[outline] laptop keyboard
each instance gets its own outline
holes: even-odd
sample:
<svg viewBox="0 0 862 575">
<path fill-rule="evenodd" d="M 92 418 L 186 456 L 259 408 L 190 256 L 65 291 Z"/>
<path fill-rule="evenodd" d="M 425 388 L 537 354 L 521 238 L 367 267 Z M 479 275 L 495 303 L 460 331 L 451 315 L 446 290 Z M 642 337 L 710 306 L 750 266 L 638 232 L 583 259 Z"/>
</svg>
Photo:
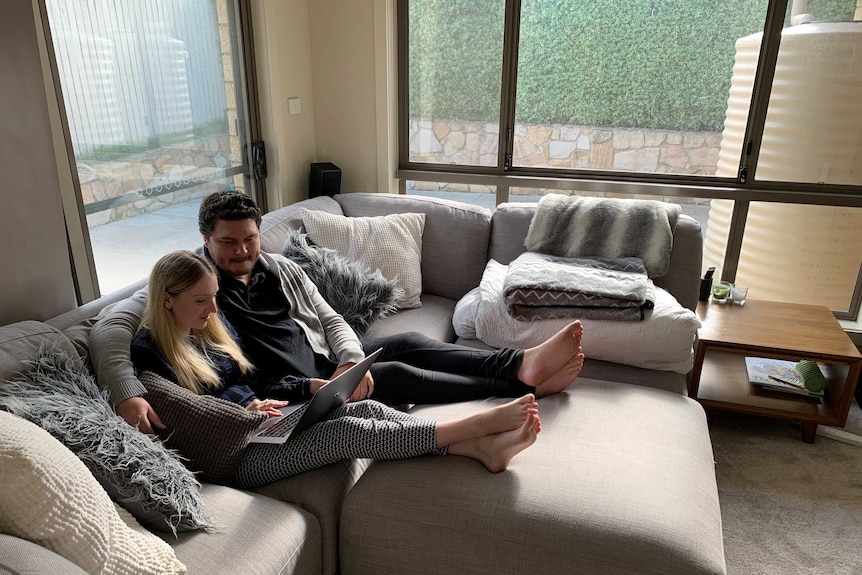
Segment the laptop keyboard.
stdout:
<svg viewBox="0 0 862 575">
<path fill-rule="evenodd" d="M 286 435 L 292 430 L 301 418 L 307 407 L 307 405 L 292 412 L 288 415 L 281 417 L 278 422 L 267 428 L 266 430 L 259 433 L 260 436 L 271 437 L 278 437 Z"/>
</svg>

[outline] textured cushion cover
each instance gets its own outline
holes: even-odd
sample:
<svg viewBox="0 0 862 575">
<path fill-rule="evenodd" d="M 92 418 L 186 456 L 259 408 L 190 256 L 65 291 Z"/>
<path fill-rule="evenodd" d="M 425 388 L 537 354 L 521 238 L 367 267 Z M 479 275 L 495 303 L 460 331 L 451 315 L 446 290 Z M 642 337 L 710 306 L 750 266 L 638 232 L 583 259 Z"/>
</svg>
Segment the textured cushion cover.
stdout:
<svg viewBox="0 0 862 575">
<path fill-rule="evenodd" d="M 152 574 L 186 573 L 186 567 L 179 562 L 168 544 L 144 529 L 123 509 L 114 505 L 105 491 L 78 458 L 49 434 L 32 423 L 0 410 L 0 531 L 32 541 L 59 554 L 89 573 L 112 574 Z"/>
<path fill-rule="evenodd" d="M 306 235 L 298 231 L 293 231 L 289 236 L 283 248 L 283 255 L 299 264 L 318 288 L 324 299 L 339 313 L 358 335 L 363 336 L 373 322 L 397 310 L 395 301 L 403 296 L 403 290 L 397 287 L 395 280 L 386 279 L 379 270 L 368 274 L 362 263 L 341 257 L 333 250 L 309 245 Z"/>
<path fill-rule="evenodd" d="M 140 380 L 147 390 L 146 398 L 166 426 L 166 430 L 160 430 L 158 434 L 169 448 L 175 449 L 187 460 L 186 464 L 189 469 L 200 473 L 200 478 L 208 482 L 225 484 L 230 482 L 248 444 L 248 436 L 268 417 L 263 413 L 251 412 L 236 404 L 208 395 L 199 395 L 152 372 L 146 371 L 138 375 Z"/>
<path fill-rule="evenodd" d="M 335 250 L 340 256 L 363 263 L 370 271 L 380 270 L 384 277 L 395 281 L 404 294 L 395 301 L 399 309 L 406 309 L 421 307 L 420 296 L 422 289 L 421 263 L 422 259 L 422 238 L 426 214 L 395 214 L 373 217 L 345 217 L 318 211 L 301 210 L 302 219 L 310 240 L 319 246 Z"/>
<path fill-rule="evenodd" d="M 129 511 L 146 527 L 156 530 L 193 530 L 209 527 L 209 522 L 204 518 L 200 484 L 174 453 L 161 443 L 141 433 L 117 416 L 101 395 L 93 378 L 81 364 L 79 359 L 58 351 L 43 351 L 30 363 L 30 369 L 13 380 L 0 384 L 0 407 L 41 426 L 77 455 L 112 498 Z"/>
<path fill-rule="evenodd" d="M 693 359 L 693 344 L 700 323 L 693 311 L 682 307 L 671 294 L 657 287 L 655 309 L 647 311 L 644 321 L 614 321 L 581 319 L 584 329 L 582 344 L 585 357 L 650 369 L 686 374 L 691 370 Z M 472 331 L 476 338 L 494 347 L 528 348 L 544 341 L 572 320 L 568 319 L 541 320 L 529 322 L 518 321 L 508 314 L 503 295 L 503 286 L 507 267 L 491 259 L 487 266 L 478 290 L 480 298 L 477 303 L 475 292 L 462 299 L 464 304 L 460 307 L 455 328 L 459 336 L 468 339 Z M 476 322 L 470 327 L 468 305 Z"/>
</svg>

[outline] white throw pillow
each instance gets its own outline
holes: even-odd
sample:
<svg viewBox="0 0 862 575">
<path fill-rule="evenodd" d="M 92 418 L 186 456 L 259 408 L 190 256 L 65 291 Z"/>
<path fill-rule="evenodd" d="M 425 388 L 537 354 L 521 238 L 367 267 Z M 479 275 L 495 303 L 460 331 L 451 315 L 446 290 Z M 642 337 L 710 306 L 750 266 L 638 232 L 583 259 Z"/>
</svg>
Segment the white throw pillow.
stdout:
<svg viewBox="0 0 862 575">
<path fill-rule="evenodd" d="M 301 209 L 300 213 L 309 239 L 318 246 L 334 250 L 342 257 L 363 263 L 371 274 L 378 269 L 386 279 L 395 280 L 397 285 L 405 293 L 394 302 L 400 310 L 421 307 L 420 297 L 422 289 L 421 262 L 422 239 L 425 222 L 425 213 L 407 213 L 370 217 L 349 217 L 330 214 L 326 212 Z"/>
<path fill-rule="evenodd" d="M 176 557 L 172 548 L 165 542 L 145 529 L 127 512 L 113 503 L 106 492 L 79 459 L 56 439 L 32 422 L 0 410 L 0 532 L 29 540 L 57 553 L 90 573 L 126 575 L 137 574 L 185 574 L 187 569 Z"/>
<path fill-rule="evenodd" d="M 477 339 L 476 328 L 476 318 L 481 300 L 481 285 L 471 290 L 460 299 L 456 305 L 453 315 L 453 328 L 457 336 L 464 339 Z"/>
<path fill-rule="evenodd" d="M 585 357 L 654 370 L 667 371 L 685 374 L 691 370 L 693 363 L 693 345 L 697 331 L 701 325 L 694 312 L 684 307 L 666 290 L 656 287 L 656 301 L 654 310 L 647 310 L 645 319 L 641 321 L 617 321 L 580 319 L 584 329 L 582 344 Z M 474 317 L 476 338 L 493 347 L 529 348 L 543 342 L 574 319 L 559 319 L 525 322 L 514 319 L 508 312 L 503 296 L 503 283 L 509 267 L 492 260 L 487 263 L 480 285 L 480 299 L 472 305 L 474 313 L 462 308 L 462 323 L 468 322 L 470 317 Z M 462 332 L 468 333 L 470 329 L 461 326 Z"/>
</svg>

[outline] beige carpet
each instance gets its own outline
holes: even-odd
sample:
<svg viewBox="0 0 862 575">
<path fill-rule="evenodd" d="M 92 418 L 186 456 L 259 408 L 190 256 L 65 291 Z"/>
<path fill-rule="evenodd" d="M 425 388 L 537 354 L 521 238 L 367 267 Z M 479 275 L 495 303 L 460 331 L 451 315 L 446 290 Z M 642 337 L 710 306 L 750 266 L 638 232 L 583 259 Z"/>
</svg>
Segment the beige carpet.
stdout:
<svg viewBox="0 0 862 575">
<path fill-rule="evenodd" d="M 729 413 L 714 412 L 710 418 L 710 432 L 712 437 L 723 522 L 726 560 L 729 575 L 782 575 L 786 574 L 851 575 L 862 574 L 862 447 L 818 435 L 812 445 L 801 441 L 801 426 L 793 423 Z M 845 430 L 862 437 L 862 410 L 854 402 Z"/>
</svg>

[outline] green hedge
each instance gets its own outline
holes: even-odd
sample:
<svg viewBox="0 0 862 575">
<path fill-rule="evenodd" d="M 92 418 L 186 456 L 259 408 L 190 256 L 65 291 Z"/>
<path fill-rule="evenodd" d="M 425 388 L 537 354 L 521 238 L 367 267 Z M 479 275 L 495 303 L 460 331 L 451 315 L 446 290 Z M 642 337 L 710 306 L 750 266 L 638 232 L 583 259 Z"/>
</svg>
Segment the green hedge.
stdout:
<svg viewBox="0 0 862 575">
<path fill-rule="evenodd" d="M 762 30 L 767 0 L 522 0 L 516 113 L 519 123 L 564 124 L 721 132 L 724 122 L 737 39 Z M 416 117 L 442 119 L 466 119 L 485 122 L 498 122 L 502 63 L 504 4 L 503 0 L 413 0 L 409 1 L 410 113 Z M 820 20 L 851 21 L 856 0 L 811 0 L 808 10 Z"/>
</svg>

